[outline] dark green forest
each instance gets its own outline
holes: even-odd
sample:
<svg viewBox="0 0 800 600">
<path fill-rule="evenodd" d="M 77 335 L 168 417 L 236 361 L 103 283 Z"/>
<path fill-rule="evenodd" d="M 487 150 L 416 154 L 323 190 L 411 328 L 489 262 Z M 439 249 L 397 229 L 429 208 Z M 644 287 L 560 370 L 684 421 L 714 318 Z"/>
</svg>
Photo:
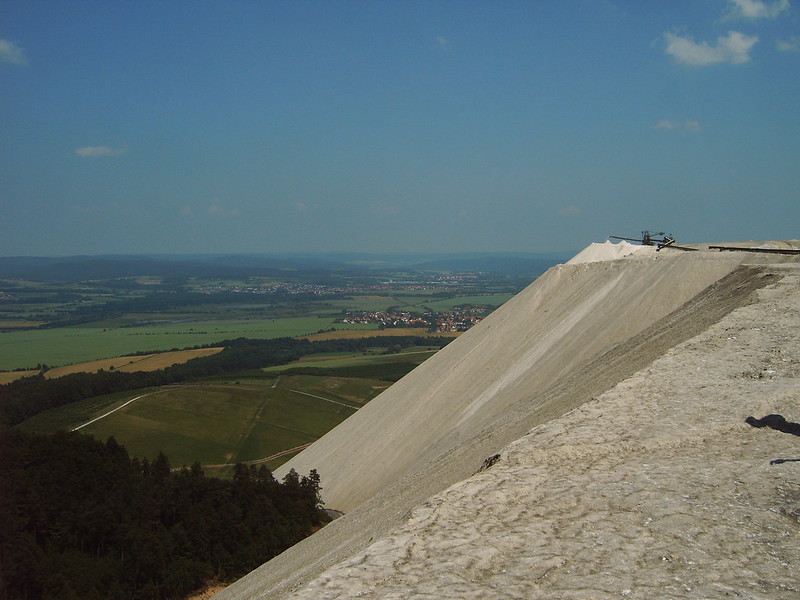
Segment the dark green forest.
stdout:
<svg viewBox="0 0 800 600">
<path fill-rule="evenodd" d="M 313 532 L 327 519 L 321 507 L 319 477 L 315 471 L 303 477 L 292 471 L 279 483 L 265 467 L 237 465 L 232 481 L 206 477 L 198 464 L 173 472 L 163 453 L 151 463 L 134 459 L 112 437 L 105 443 L 77 433 L 60 432 L 46 437 L 8 429 L 0 434 L 0 597 L 4 600 L 29 599 L 117 599 L 121 600 L 181 598 L 210 579 L 231 580 L 248 572 Z"/>
</svg>

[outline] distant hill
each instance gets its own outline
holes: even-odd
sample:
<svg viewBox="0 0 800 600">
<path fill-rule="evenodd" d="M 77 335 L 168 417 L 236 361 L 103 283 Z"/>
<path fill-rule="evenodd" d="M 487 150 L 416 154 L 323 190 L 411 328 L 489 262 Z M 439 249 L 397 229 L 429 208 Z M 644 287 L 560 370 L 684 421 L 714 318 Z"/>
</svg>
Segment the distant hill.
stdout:
<svg viewBox="0 0 800 600">
<path fill-rule="evenodd" d="M 311 274 L 328 274 L 331 270 L 345 268 L 341 265 L 306 259 L 289 259 L 241 256 L 199 257 L 185 256 L 164 258 L 160 257 L 99 255 L 101 256 L 44 257 L 40 258 L 24 257 L 0 258 L 0 278 L 52 282 L 67 282 L 149 276 L 169 278 L 186 277 L 210 278 L 215 277 L 277 276 L 283 273 L 295 273 L 302 271 Z"/>
<path fill-rule="evenodd" d="M 498 254 L 450 255 L 383 255 L 361 254 L 303 255 L 108 255 L 52 257 L 0 257 L 0 279 L 24 279 L 34 281 L 67 283 L 72 282 L 146 276 L 169 278 L 191 277 L 206 278 L 233 278 L 251 276 L 279 277 L 285 275 L 325 278 L 335 273 L 354 275 L 395 268 L 422 271 L 477 271 L 501 274 L 540 274 L 554 264 L 569 259 L 567 255 L 540 254 L 524 255 Z"/>
<path fill-rule="evenodd" d="M 527 274 L 538 275 L 543 273 L 555 264 L 566 261 L 571 257 L 533 258 L 506 256 L 479 256 L 462 258 L 458 257 L 441 259 L 418 263 L 414 266 L 418 269 L 436 271 L 484 272 L 499 274 Z"/>
</svg>

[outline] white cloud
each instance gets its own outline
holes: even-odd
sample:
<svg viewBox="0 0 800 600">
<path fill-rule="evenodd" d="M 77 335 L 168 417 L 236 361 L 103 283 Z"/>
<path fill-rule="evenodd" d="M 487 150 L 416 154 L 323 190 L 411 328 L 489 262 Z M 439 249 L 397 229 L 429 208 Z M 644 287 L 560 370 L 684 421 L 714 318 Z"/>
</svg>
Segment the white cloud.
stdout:
<svg viewBox="0 0 800 600">
<path fill-rule="evenodd" d="M 680 128 L 680 123 L 666 119 L 668 120 L 663 120 L 656 124 L 655 128 L 659 129 L 674 130 Z"/>
<path fill-rule="evenodd" d="M 695 132 L 699 130 L 700 126 L 699 122 L 694 120 L 678 121 L 667 119 L 665 119 L 658 122 L 655 126 L 656 129 L 671 130 L 682 130 L 691 132 Z"/>
<path fill-rule="evenodd" d="M 28 61 L 21 48 L 12 42 L 0 38 L 0 62 L 18 65 L 27 65 Z"/>
<path fill-rule="evenodd" d="M 732 17 L 737 18 L 757 19 L 762 18 L 773 18 L 790 8 L 789 0 L 775 0 L 771 2 L 766 2 L 762 0 L 728 0 L 732 4 L 729 15 Z"/>
<path fill-rule="evenodd" d="M 119 148 L 115 149 L 107 146 L 88 146 L 75 149 L 75 153 L 82 157 L 92 158 L 97 157 L 103 157 L 118 156 L 124 154 L 127 150 L 124 148 Z"/>
<path fill-rule="evenodd" d="M 687 37 L 682 37 L 669 32 L 664 35 L 667 43 L 666 52 L 680 63 L 696 66 L 706 66 L 720 63 L 743 64 L 750 60 L 749 52 L 758 40 L 758 36 L 750 36 L 734 31 L 729 31 L 728 35 L 718 37 L 716 46 L 712 46 L 705 42 L 698 43 Z"/>
</svg>

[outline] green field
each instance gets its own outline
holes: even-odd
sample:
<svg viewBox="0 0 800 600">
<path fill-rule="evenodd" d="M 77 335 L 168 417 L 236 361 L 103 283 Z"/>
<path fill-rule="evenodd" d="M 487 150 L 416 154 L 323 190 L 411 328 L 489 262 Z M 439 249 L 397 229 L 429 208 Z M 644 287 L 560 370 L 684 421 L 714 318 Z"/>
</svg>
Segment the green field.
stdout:
<svg viewBox="0 0 800 600">
<path fill-rule="evenodd" d="M 226 469 L 212 466 L 257 460 L 313 442 L 350 415 L 389 385 L 386 381 L 306 376 L 283 376 L 276 380 L 267 378 L 169 387 L 94 398 L 48 411 L 25 422 L 21 427 L 28 430 L 43 432 L 74 428 L 108 412 L 137 396 L 143 397 L 78 430 L 104 440 L 112 436 L 134 456 L 151 460 L 162 450 L 175 468 L 198 461 L 217 475 L 225 475 Z M 264 463 L 273 470 L 292 456 L 288 454 Z"/>
<path fill-rule="evenodd" d="M 514 296 L 514 294 L 504 293 L 502 294 L 488 294 L 465 296 L 459 296 L 444 299 L 425 302 L 423 306 L 434 311 L 447 311 L 459 306 L 473 305 L 474 306 L 487 306 L 496 307 L 500 306 Z"/>
<path fill-rule="evenodd" d="M 495 308 L 500 306 L 515 295 L 508 293 L 498 293 L 496 294 L 488 294 L 457 296 L 446 298 L 440 298 L 433 299 L 427 298 L 416 298 L 417 303 L 404 306 L 402 309 L 414 313 L 422 314 L 429 310 L 436 312 L 449 311 L 457 307 L 461 307 L 469 305 L 476 306 L 487 306 Z"/>
<path fill-rule="evenodd" d="M 381 296 L 363 295 L 345 299 L 337 299 L 328 301 L 327 304 L 331 307 L 337 309 L 341 312 L 342 310 L 353 311 L 384 311 L 393 306 L 405 303 L 392 296 Z"/>
<path fill-rule="evenodd" d="M 10 370 L 35 366 L 40 363 L 55 366 L 144 352 L 153 352 L 211 344 L 222 340 L 243 337 L 258 339 L 301 336 L 328 329 L 333 326 L 333 318 L 300 317 L 264 320 L 221 320 L 112 328 L 90 327 L 72 327 L 0 332 L 0 370 Z M 350 329 L 349 324 L 336 324 L 337 328 Z M 370 328 L 361 324 L 360 328 Z"/>
</svg>

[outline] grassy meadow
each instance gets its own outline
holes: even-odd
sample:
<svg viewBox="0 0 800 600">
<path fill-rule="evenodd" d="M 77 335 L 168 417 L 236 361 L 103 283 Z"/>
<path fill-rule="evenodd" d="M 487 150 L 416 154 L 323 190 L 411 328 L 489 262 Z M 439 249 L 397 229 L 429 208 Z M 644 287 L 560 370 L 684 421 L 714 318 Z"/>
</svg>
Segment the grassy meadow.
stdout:
<svg viewBox="0 0 800 600">
<path fill-rule="evenodd" d="M 101 440 L 112 436 L 134 456 L 151 460 L 162 450 L 175 468 L 199 461 L 211 474 L 226 476 L 234 463 L 260 460 L 313 442 L 346 418 L 388 386 L 388 381 L 307 376 L 282 376 L 278 379 L 261 378 L 175 386 L 117 394 L 89 399 L 42 413 L 24 423 L 22 429 L 43 432 L 76 428 Z M 272 470 L 292 457 L 291 453 L 263 462 Z M 103 418 L 83 426 L 93 419 L 108 414 Z M 126 402 L 138 396 L 142 397 L 124 406 Z"/>
<path fill-rule="evenodd" d="M 514 296 L 514 294 L 506 293 L 488 294 L 457 296 L 448 298 L 433 300 L 424 303 L 424 308 L 436 311 L 444 311 L 451 310 L 455 307 L 471 305 L 476 306 L 487 306 L 496 307 L 500 306 Z"/>
</svg>

